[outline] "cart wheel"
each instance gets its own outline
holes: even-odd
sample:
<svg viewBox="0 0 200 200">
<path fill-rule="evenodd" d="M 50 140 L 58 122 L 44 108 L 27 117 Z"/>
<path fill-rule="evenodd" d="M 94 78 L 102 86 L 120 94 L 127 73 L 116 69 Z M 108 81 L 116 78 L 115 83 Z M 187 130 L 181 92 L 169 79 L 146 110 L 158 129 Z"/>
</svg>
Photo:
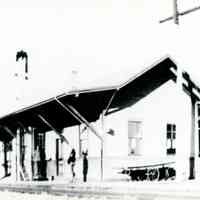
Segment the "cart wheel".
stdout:
<svg viewBox="0 0 200 200">
<path fill-rule="evenodd" d="M 159 170 L 157 169 L 148 169 L 147 172 L 147 180 L 153 181 L 154 180 L 159 180 Z"/>
<path fill-rule="evenodd" d="M 169 172 L 168 168 L 165 168 L 165 179 L 166 181 L 169 177 Z"/>
</svg>

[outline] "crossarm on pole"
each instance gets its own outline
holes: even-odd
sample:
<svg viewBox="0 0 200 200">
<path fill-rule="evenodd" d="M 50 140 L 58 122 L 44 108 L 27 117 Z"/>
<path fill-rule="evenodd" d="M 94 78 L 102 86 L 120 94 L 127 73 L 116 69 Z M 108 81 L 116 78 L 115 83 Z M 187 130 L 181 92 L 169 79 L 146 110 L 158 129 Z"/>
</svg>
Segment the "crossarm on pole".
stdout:
<svg viewBox="0 0 200 200">
<path fill-rule="evenodd" d="M 194 8 L 181 12 L 177 13 L 177 16 L 182 16 L 190 13 L 196 11 L 200 9 L 200 6 Z M 171 17 L 168 17 L 164 19 L 159 21 L 159 23 L 161 23 L 171 20 L 175 19 L 174 18 L 174 16 L 169 16 Z"/>
</svg>

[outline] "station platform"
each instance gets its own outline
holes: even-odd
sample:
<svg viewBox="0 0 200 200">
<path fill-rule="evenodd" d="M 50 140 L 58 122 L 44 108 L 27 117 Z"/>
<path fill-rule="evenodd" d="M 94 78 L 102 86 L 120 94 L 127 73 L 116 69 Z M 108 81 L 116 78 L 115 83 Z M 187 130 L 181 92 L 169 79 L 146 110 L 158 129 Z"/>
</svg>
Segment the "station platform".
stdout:
<svg viewBox="0 0 200 200">
<path fill-rule="evenodd" d="M 43 194 L 65 196 L 92 196 L 90 195 L 97 196 L 124 196 L 147 195 L 168 197 L 187 198 L 195 198 L 200 199 L 200 180 L 190 180 L 178 182 L 178 181 L 144 181 L 140 182 L 130 181 L 121 181 L 116 182 L 110 181 L 91 181 L 84 183 L 80 180 L 76 180 L 73 182 L 69 181 L 56 181 L 28 182 L 6 182 L 4 181 L 0 182 L 0 191 L 13 192 L 35 194 Z"/>
</svg>

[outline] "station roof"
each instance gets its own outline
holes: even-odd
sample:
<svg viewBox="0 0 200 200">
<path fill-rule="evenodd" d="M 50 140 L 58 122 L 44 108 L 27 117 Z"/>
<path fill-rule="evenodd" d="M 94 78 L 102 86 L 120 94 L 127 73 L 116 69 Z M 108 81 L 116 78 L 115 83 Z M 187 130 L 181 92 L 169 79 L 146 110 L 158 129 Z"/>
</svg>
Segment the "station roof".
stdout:
<svg viewBox="0 0 200 200">
<path fill-rule="evenodd" d="M 53 128 L 58 131 L 60 131 L 64 128 L 81 124 L 73 115 L 73 111 L 71 107 L 77 111 L 89 122 L 93 122 L 99 119 L 100 115 L 104 111 L 105 115 L 107 115 L 133 105 L 153 91 L 163 84 L 170 80 L 175 80 L 176 76 L 172 71 L 176 71 L 177 67 L 173 60 L 169 57 L 165 57 L 143 71 L 130 78 L 129 80 L 121 84 L 115 86 L 84 89 L 80 90 L 74 90 L 46 100 L 12 113 L 0 118 L 0 140 L 5 141 L 9 141 L 15 136 L 17 128 L 22 127 L 22 128 L 33 127 L 38 131 L 49 131 Z M 71 114 L 66 108 L 72 111 Z"/>
</svg>

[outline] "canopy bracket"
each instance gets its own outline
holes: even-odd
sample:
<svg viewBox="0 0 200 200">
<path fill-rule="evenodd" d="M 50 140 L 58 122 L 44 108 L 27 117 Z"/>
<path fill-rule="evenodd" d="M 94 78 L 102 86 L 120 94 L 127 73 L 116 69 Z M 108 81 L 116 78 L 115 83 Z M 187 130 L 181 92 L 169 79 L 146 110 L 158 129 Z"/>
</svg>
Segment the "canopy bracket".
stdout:
<svg viewBox="0 0 200 200">
<path fill-rule="evenodd" d="M 27 133 L 31 134 L 31 132 L 22 122 L 18 121 L 17 124 L 19 124 L 20 127 L 24 129 Z"/>
<path fill-rule="evenodd" d="M 100 140 L 103 141 L 102 137 L 101 137 L 92 125 L 79 113 L 75 108 L 68 104 L 66 105 L 64 104 L 59 100 L 55 97 L 56 102 L 61 106 L 67 111 L 75 118 L 81 123 L 84 123 Z"/>
<path fill-rule="evenodd" d="M 8 134 L 14 138 L 15 136 L 15 134 L 6 126 L 2 126 L 2 127 Z"/>
<path fill-rule="evenodd" d="M 64 140 L 69 146 L 69 142 L 61 133 L 61 132 L 56 129 L 51 123 L 46 120 L 48 119 L 46 119 L 40 114 L 38 114 L 38 117 L 49 127 L 54 131 L 55 131 L 56 135 L 57 133 L 62 140 L 63 138 L 63 142 Z"/>
<path fill-rule="evenodd" d="M 104 113 L 104 115 L 106 115 L 109 109 L 109 108 L 111 105 L 115 96 L 117 95 L 115 94 L 119 91 L 117 90 L 115 90 L 112 95 L 111 98 L 110 98 Z"/>
</svg>

